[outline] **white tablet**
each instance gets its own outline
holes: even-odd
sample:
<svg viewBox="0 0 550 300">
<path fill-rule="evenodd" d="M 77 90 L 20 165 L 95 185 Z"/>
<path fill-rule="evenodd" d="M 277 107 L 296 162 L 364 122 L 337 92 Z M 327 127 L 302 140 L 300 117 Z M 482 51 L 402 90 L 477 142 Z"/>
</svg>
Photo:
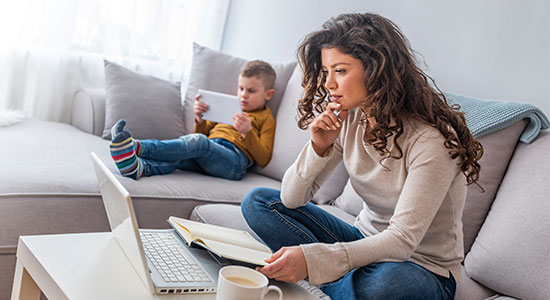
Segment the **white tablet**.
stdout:
<svg viewBox="0 0 550 300">
<path fill-rule="evenodd" d="M 241 113 L 242 111 L 239 97 L 232 95 L 215 92 L 199 89 L 197 94 L 201 94 L 200 101 L 206 103 L 210 108 L 205 112 L 203 114 L 202 118 L 206 120 L 233 125 L 232 117 L 237 113 Z"/>
</svg>

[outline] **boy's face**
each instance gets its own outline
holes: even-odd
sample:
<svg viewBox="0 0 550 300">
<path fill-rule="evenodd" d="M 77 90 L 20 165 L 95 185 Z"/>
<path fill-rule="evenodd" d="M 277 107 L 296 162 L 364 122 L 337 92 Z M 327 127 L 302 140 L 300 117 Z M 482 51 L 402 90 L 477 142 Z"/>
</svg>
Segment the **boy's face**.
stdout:
<svg viewBox="0 0 550 300">
<path fill-rule="evenodd" d="M 272 89 L 266 90 L 264 85 L 261 79 L 255 76 L 247 77 L 239 76 L 238 85 L 238 97 L 240 98 L 242 110 L 245 111 L 253 111 L 263 107 L 268 100 L 273 96 L 274 90 Z"/>
</svg>

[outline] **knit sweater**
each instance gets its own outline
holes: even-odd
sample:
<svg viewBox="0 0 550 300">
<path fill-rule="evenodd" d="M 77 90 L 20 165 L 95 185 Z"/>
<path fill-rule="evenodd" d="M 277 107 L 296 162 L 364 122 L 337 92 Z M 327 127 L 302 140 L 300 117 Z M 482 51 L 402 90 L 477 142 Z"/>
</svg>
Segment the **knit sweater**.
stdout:
<svg viewBox="0 0 550 300">
<path fill-rule="evenodd" d="M 461 278 L 460 262 L 463 258 L 462 213 L 466 195 L 466 181 L 456 160 L 450 158 L 449 149 L 445 148 L 443 135 L 435 128 L 415 119 L 409 119 L 404 124 L 404 134 L 397 139 L 404 155 L 400 159 L 386 158 L 380 165 L 381 156 L 374 148 L 363 141 L 364 129 L 360 124 L 361 110 L 357 109 L 350 112 L 337 139 L 323 157 L 319 156 L 308 142 L 295 162 L 285 173 L 282 184 L 281 199 L 286 207 L 295 208 L 305 205 L 313 196 L 335 167 L 343 160 L 353 188 L 364 201 L 364 208 L 356 218 L 355 225 L 365 237 L 357 241 L 331 244 L 317 243 L 301 245 L 307 264 L 309 282 L 316 285 L 337 280 L 353 269 L 377 262 L 398 261 L 412 261 L 441 276 L 448 277 L 450 271 L 457 281 Z M 388 144 L 393 154 L 397 153 L 390 138 Z"/>
<path fill-rule="evenodd" d="M 240 133 L 231 125 L 209 121 L 204 121 L 199 124 L 195 122 L 194 132 L 205 134 L 211 139 L 218 138 L 222 138 L 232 143 L 246 154 L 251 163 L 256 163 L 260 166 L 264 166 L 268 164 L 271 158 L 273 148 L 275 129 L 275 120 L 271 111 L 266 105 L 265 107 L 251 112 L 246 112 L 251 121 L 251 129 L 243 139 Z"/>
</svg>

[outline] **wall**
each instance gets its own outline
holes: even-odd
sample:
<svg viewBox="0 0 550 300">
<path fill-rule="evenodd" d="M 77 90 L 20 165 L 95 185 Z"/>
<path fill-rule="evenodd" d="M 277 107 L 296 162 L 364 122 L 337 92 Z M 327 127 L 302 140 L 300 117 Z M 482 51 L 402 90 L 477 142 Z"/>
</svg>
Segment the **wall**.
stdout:
<svg viewBox="0 0 550 300">
<path fill-rule="evenodd" d="M 433 0 L 401 1 L 393 0 L 378 1 L 372 0 L 281 0 L 275 1 L 231 0 L 221 51 L 249 59 L 263 59 L 273 62 L 295 60 L 297 46 L 307 33 L 320 28 L 321 24 L 329 18 L 345 12 L 376 12 L 394 21 L 409 39 L 414 49 L 422 55 L 426 64 L 424 70 L 433 77 L 442 90 L 480 98 L 526 102 L 539 106 L 550 118 L 550 1 L 482 0 L 447 1 Z"/>
</svg>

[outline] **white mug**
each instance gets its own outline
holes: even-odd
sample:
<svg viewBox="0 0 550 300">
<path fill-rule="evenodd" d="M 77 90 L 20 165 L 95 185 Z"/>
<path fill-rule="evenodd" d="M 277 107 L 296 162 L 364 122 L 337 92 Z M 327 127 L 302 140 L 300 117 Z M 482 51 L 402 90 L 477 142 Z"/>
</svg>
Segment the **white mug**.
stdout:
<svg viewBox="0 0 550 300">
<path fill-rule="evenodd" d="M 279 300 L 282 300 L 282 291 L 280 288 L 273 285 L 268 286 L 269 281 L 265 275 L 251 268 L 240 266 L 225 266 L 219 270 L 216 300 L 263 300 L 265 295 L 271 290 L 276 291 L 279 295 Z"/>
</svg>

